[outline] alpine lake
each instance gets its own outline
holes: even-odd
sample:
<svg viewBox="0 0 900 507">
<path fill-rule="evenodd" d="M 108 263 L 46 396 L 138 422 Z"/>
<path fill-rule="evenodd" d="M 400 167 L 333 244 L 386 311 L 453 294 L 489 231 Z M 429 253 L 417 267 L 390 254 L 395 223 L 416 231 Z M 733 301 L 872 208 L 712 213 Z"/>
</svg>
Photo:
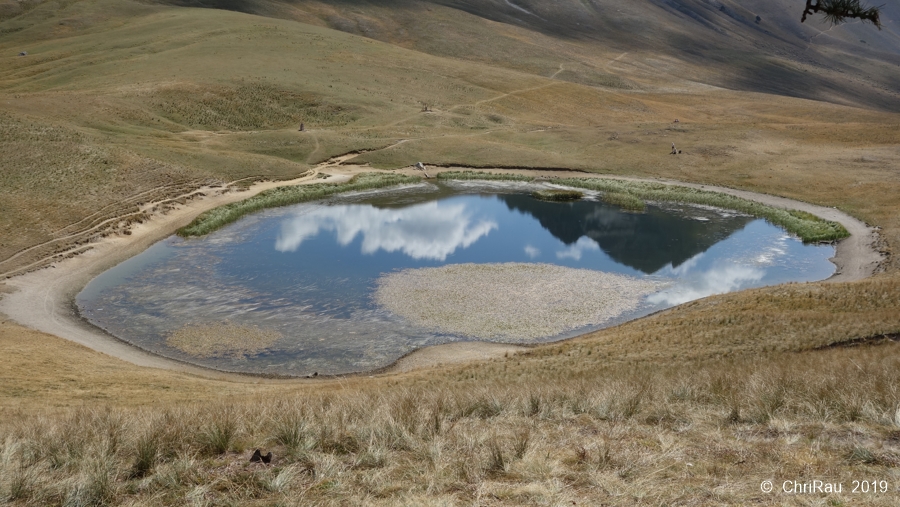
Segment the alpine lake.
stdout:
<svg viewBox="0 0 900 507">
<path fill-rule="evenodd" d="M 710 295 L 775 284 L 821 280 L 834 274 L 832 245 L 808 245 L 767 221 L 728 210 L 672 203 L 648 203 L 644 212 L 631 212 L 603 202 L 590 192 L 575 202 L 550 202 L 537 199 L 531 193 L 549 184 L 501 182 L 445 181 L 341 195 L 321 201 L 261 211 L 201 238 L 170 237 L 93 279 L 75 299 L 80 316 L 121 340 L 163 356 L 219 370 L 276 376 L 332 375 L 376 370 L 421 347 L 459 341 L 487 341 L 524 344 L 561 340 Z"/>
</svg>

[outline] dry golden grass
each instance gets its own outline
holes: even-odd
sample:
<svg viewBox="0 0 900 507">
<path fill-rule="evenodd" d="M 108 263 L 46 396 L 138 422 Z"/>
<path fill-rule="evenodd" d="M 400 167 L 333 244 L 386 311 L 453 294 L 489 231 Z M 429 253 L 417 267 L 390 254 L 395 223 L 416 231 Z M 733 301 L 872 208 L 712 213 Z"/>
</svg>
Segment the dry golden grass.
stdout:
<svg viewBox="0 0 900 507">
<path fill-rule="evenodd" d="M 0 426 L 0 493 L 15 505 L 78 504 L 179 505 L 189 501 L 207 504 L 386 505 L 500 505 L 680 503 L 707 505 L 734 503 L 780 504 L 798 499 L 782 493 L 762 494 L 760 482 L 821 478 L 846 484 L 861 477 L 889 481 L 891 491 L 862 497 L 845 492 L 826 497 L 831 504 L 892 505 L 897 493 L 892 469 L 900 464 L 900 405 L 898 344 L 840 350 L 748 356 L 730 359 L 637 362 L 616 360 L 573 377 L 563 365 L 528 356 L 398 378 L 373 380 L 337 390 L 286 393 L 283 387 L 218 401 L 173 404 L 160 401 L 144 409 L 105 408 L 96 404 L 50 417 L 11 417 Z M 257 447 L 275 454 L 272 466 L 249 464 L 248 456 Z"/>
<path fill-rule="evenodd" d="M 0 341 L 4 352 L 0 358 L 2 375 L 1 404 L 9 415 L 21 411 L 31 414 L 54 410 L 64 407 L 76 407 L 103 404 L 138 406 L 156 403 L 183 402 L 200 399 L 212 399 L 220 393 L 226 395 L 231 392 L 230 383 L 222 383 L 175 373 L 149 369 L 136 369 L 131 365 L 52 336 L 4 322 L 0 326 Z M 249 386 L 237 386 L 242 393 Z"/>
<path fill-rule="evenodd" d="M 845 284 L 790 284 L 707 298 L 682 305 L 674 309 L 612 329 L 599 331 L 545 351 L 582 356 L 591 351 L 610 357 L 649 360 L 665 360 L 704 357 L 740 356 L 765 351 L 803 351 L 842 343 L 858 338 L 900 332 L 900 281 L 894 275 L 883 275 L 858 282 Z M 592 362 L 605 360 L 596 358 L 577 367 L 589 369 Z"/>
</svg>

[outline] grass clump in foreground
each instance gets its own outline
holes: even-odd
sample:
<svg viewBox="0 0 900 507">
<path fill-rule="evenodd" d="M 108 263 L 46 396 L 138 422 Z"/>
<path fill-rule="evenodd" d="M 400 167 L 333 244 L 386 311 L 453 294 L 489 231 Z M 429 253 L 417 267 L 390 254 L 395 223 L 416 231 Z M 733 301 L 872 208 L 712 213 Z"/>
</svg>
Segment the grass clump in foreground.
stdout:
<svg viewBox="0 0 900 507">
<path fill-rule="evenodd" d="M 546 201 L 564 202 L 580 200 L 584 197 L 583 192 L 573 190 L 555 189 L 546 189 L 533 192 L 532 195 L 535 198 Z"/>
<path fill-rule="evenodd" d="M 264 209 L 295 204 L 320 199 L 344 192 L 382 188 L 396 185 L 420 182 L 421 177 L 382 173 L 363 173 L 355 176 L 347 182 L 338 184 L 322 183 L 316 184 L 278 187 L 241 201 L 216 208 L 201 214 L 189 224 L 176 232 L 183 237 L 203 236 L 236 221 L 245 215 Z"/>
<path fill-rule="evenodd" d="M 783 209 L 725 194 L 704 190 L 658 183 L 629 181 L 600 178 L 566 178 L 553 180 L 556 184 L 602 192 L 606 195 L 615 194 L 617 199 L 629 199 L 698 204 L 739 211 L 765 219 L 769 222 L 797 235 L 804 243 L 827 242 L 839 240 L 849 236 L 847 230 L 839 223 L 822 219 L 807 212 Z M 533 177 L 515 174 L 494 174 L 471 171 L 455 171 L 438 174 L 438 179 L 509 181 L 533 181 Z"/>
<path fill-rule="evenodd" d="M 856 477 L 890 482 L 900 461 L 897 444 L 900 368 L 896 344 L 853 349 L 701 360 L 686 363 L 606 361 L 605 366 L 573 375 L 567 368 L 572 358 L 553 368 L 535 367 L 532 356 L 434 371 L 410 384 L 381 383 L 364 388 L 277 393 L 268 396 L 138 409 L 84 408 L 42 417 L 8 417 L 0 422 L 0 499 L 14 505 L 275 505 L 291 499 L 298 505 L 473 505 L 490 494 L 490 505 L 635 505 L 635 497 L 649 504 L 743 505 L 757 502 L 759 483 L 777 475 L 832 477 L 847 484 Z M 847 487 L 821 501 L 834 505 L 857 505 Z M 247 462 L 256 447 L 274 453 L 271 466 Z M 865 505 L 896 505 L 893 491 L 870 496 Z M 725 481 L 733 481 L 736 487 L 720 492 Z M 774 492 L 774 504 L 786 498 Z"/>
</svg>

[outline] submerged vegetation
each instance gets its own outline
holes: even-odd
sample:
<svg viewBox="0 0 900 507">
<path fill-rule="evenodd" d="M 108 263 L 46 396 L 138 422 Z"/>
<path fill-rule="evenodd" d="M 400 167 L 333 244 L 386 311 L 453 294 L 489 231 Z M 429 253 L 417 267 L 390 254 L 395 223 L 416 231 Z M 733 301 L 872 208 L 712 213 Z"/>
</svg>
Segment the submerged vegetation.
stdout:
<svg viewBox="0 0 900 507">
<path fill-rule="evenodd" d="M 355 176 L 347 182 L 332 184 L 326 183 L 278 187 L 241 201 L 216 208 L 200 214 L 194 221 L 177 231 L 178 235 L 183 237 L 202 236 L 229 224 L 250 213 L 264 209 L 289 205 L 320 199 L 344 192 L 382 188 L 396 185 L 420 182 L 419 177 L 385 173 L 363 173 Z"/>
<path fill-rule="evenodd" d="M 561 178 L 552 180 L 556 184 L 602 192 L 605 200 L 611 198 L 606 196 L 613 193 L 613 198 L 624 202 L 628 200 L 634 203 L 638 200 L 685 203 L 711 206 L 738 211 L 762 218 L 795 234 L 805 243 L 836 241 L 850 236 L 845 228 L 838 223 L 822 219 L 806 212 L 778 208 L 742 198 L 715 192 L 660 183 L 640 182 L 600 178 Z M 444 172 L 436 176 L 440 179 L 510 181 L 532 181 L 533 177 L 515 174 L 494 174 L 471 171 Z"/>
<path fill-rule="evenodd" d="M 229 323 L 217 323 L 215 324 L 201 324 L 185 326 L 171 333 L 166 340 L 166 344 L 192 356 L 204 358 L 215 357 L 244 357 L 261 353 L 265 351 L 282 337 L 281 333 L 273 329 L 263 329 L 253 326 L 248 326 Z"/>
<path fill-rule="evenodd" d="M 467 263 L 397 271 L 383 275 L 378 281 L 374 299 L 381 306 L 413 323 L 448 334 L 473 338 L 526 343 L 586 326 L 603 323 L 638 308 L 643 297 L 664 287 L 666 283 L 588 269 L 577 269 L 550 264 L 509 262 L 481 264 Z"/>
</svg>

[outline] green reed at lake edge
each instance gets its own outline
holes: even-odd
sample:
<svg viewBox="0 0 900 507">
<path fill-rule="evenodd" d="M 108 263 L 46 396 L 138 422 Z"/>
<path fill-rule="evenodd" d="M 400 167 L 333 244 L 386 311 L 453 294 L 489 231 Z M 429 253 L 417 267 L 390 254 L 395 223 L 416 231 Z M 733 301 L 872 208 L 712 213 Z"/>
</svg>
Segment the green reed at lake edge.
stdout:
<svg viewBox="0 0 900 507">
<path fill-rule="evenodd" d="M 710 191 L 660 183 L 619 180 L 600 178 L 554 178 L 554 184 L 597 191 L 607 194 L 618 194 L 620 201 L 626 195 L 641 200 L 697 204 L 738 211 L 762 218 L 795 234 L 805 243 L 826 242 L 838 240 L 849 236 L 848 231 L 839 223 L 823 219 L 807 212 L 783 209 L 734 196 Z M 437 179 L 454 180 L 529 181 L 535 180 L 531 176 L 515 174 L 494 174 L 471 171 L 454 171 L 437 174 Z"/>
<path fill-rule="evenodd" d="M 548 189 L 541 189 L 543 190 L 538 190 L 532 193 L 532 197 L 542 200 L 561 202 L 573 201 L 582 199 L 584 196 L 583 192 L 572 190 Z"/>
<path fill-rule="evenodd" d="M 636 211 L 641 212 L 645 211 L 646 207 L 644 200 L 632 194 L 613 192 L 604 192 L 601 196 L 602 201 L 608 204 L 614 205 L 629 211 Z"/>
<path fill-rule="evenodd" d="M 838 222 L 828 221 L 806 212 L 778 208 L 746 199 L 710 191 L 659 183 L 630 181 L 599 178 L 560 178 L 553 180 L 554 184 L 603 192 L 603 200 L 630 210 L 639 210 L 644 200 L 697 204 L 734 210 L 762 218 L 795 234 L 805 243 L 836 241 L 850 235 Z M 178 230 L 177 235 L 184 237 L 202 236 L 236 221 L 245 215 L 263 209 L 312 201 L 345 192 L 382 188 L 397 185 L 421 182 L 419 177 L 388 173 L 361 173 L 347 182 L 338 184 L 326 183 L 278 187 L 241 201 L 216 208 L 203 213 L 188 225 Z M 534 177 L 517 174 L 495 174 L 472 171 L 454 171 L 437 174 L 437 179 L 450 180 L 531 181 Z"/>
<path fill-rule="evenodd" d="M 247 199 L 212 209 L 201 214 L 189 224 L 176 232 L 181 237 L 192 237 L 205 235 L 238 220 L 245 215 L 264 209 L 301 203 L 320 199 L 344 192 L 382 188 L 397 185 L 421 182 L 421 177 L 387 173 L 361 173 L 344 183 L 324 183 L 305 185 L 284 186 L 265 191 Z"/>
</svg>

